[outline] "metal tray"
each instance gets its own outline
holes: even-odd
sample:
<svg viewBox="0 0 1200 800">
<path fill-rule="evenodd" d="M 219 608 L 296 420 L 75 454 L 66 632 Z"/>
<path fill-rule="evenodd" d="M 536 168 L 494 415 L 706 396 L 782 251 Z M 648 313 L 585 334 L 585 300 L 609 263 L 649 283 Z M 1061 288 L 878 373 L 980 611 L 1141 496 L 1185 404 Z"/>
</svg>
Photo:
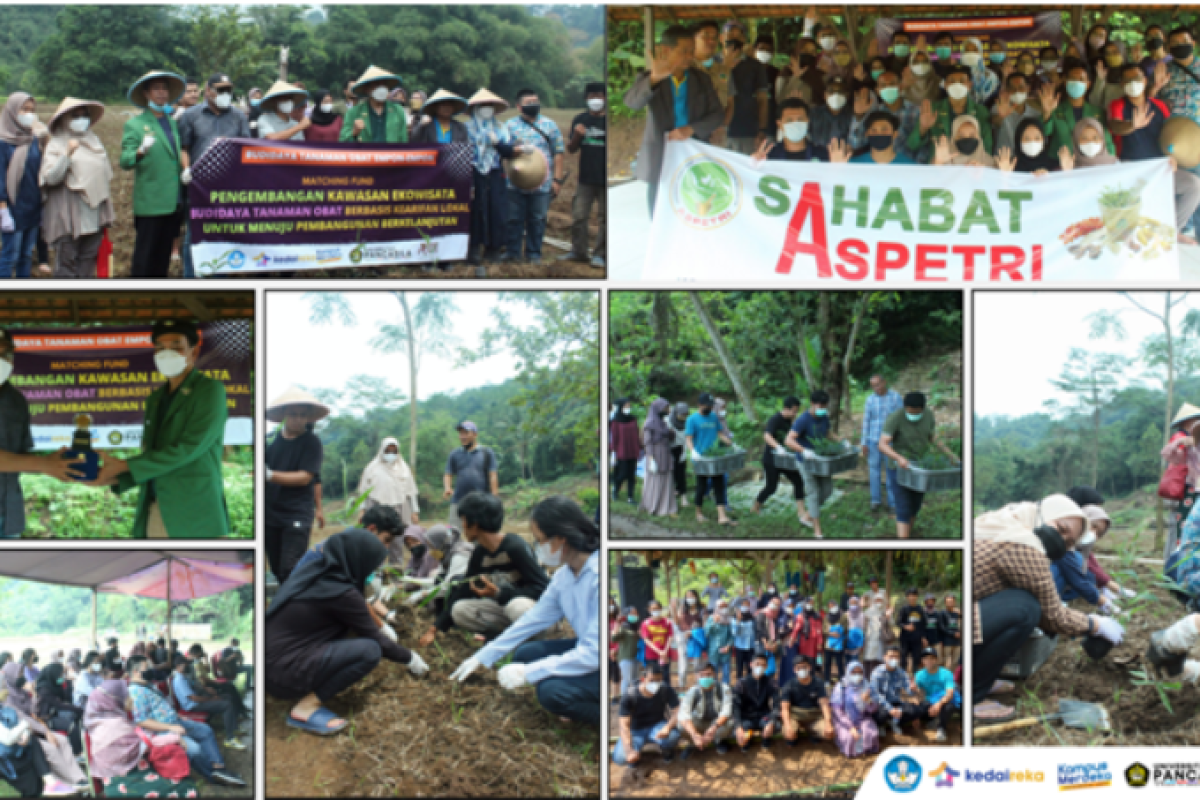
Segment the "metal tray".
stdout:
<svg viewBox="0 0 1200 800">
<path fill-rule="evenodd" d="M 703 476 L 707 477 L 723 475 L 739 469 L 744 465 L 747 451 L 740 449 L 734 452 L 714 458 L 695 459 L 691 461 L 693 473 L 698 476 Z"/>
<path fill-rule="evenodd" d="M 897 468 L 897 477 L 899 485 L 914 491 L 926 493 L 931 492 L 960 490 L 962 482 L 962 470 L 961 466 L 940 470 L 927 470 L 911 465 L 907 468 Z"/>
<path fill-rule="evenodd" d="M 808 470 L 814 476 L 830 477 L 837 474 L 854 470 L 857 465 L 859 451 L 852 446 L 844 450 L 842 454 L 835 456 L 806 455 L 805 459 Z"/>
<path fill-rule="evenodd" d="M 777 469 L 785 471 L 798 471 L 799 469 L 795 456 L 791 451 L 781 454 L 772 451 L 770 455 L 774 465 Z"/>
</svg>

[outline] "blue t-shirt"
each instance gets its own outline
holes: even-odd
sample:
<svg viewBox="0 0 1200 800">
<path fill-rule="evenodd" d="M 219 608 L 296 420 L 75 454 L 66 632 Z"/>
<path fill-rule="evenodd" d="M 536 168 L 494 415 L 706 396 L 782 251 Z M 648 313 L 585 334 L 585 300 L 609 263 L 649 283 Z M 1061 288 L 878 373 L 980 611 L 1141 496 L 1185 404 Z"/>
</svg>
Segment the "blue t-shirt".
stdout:
<svg viewBox="0 0 1200 800">
<path fill-rule="evenodd" d="M 910 157 L 898 151 L 897 151 L 890 165 L 914 165 L 918 163 Z M 869 151 L 853 156 L 850 160 L 850 163 L 876 163 L 872 157 L 871 152 Z"/>
<path fill-rule="evenodd" d="M 812 439 L 821 439 L 827 437 L 830 427 L 829 417 L 815 417 L 809 409 L 798 416 L 792 427 L 792 431 L 798 433 L 798 443 L 806 449 L 813 449 Z"/>
<path fill-rule="evenodd" d="M 689 417 L 685 426 L 685 435 L 692 438 L 694 449 L 702 454 L 717 441 L 718 433 L 721 429 L 720 419 L 715 412 L 711 412 L 706 416 L 694 411 Z"/>
<path fill-rule="evenodd" d="M 932 704 L 941 700 L 948 693 L 954 693 L 956 686 L 953 675 L 949 670 L 943 667 L 938 667 L 937 672 L 931 675 L 924 667 L 916 672 L 915 679 L 918 687 L 924 694 L 927 701 Z"/>
<path fill-rule="evenodd" d="M 673 75 L 669 79 L 674 104 L 675 128 L 682 128 L 689 125 L 688 92 L 688 76 L 686 71 L 684 77 L 677 85 Z"/>
<path fill-rule="evenodd" d="M 844 648 L 844 638 L 843 640 L 844 629 L 842 625 L 838 624 L 834 624 L 829 627 L 826 640 L 826 649 L 836 652 L 841 652 Z"/>
</svg>

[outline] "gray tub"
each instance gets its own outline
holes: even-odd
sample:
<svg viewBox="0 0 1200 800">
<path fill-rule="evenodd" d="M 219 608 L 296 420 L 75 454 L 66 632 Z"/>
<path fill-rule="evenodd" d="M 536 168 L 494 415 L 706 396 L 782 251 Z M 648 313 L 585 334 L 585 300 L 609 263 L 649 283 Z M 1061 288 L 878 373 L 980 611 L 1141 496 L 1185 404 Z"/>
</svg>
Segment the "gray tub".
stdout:
<svg viewBox="0 0 1200 800">
<path fill-rule="evenodd" d="M 695 475 L 707 477 L 723 475 L 739 469 L 744 465 L 746 457 L 746 450 L 739 449 L 732 453 L 713 458 L 692 459 L 692 470 Z"/>
<path fill-rule="evenodd" d="M 926 493 L 931 492 L 960 490 L 962 485 L 962 471 L 961 466 L 938 470 L 927 470 L 911 464 L 908 468 L 897 468 L 897 477 L 899 485 L 914 491 Z"/>
<path fill-rule="evenodd" d="M 848 446 L 839 456 L 826 456 L 806 454 L 805 459 L 808 470 L 811 474 L 817 476 L 830 477 L 840 473 L 852 471 L 856 468 L 860 452 L 852 446 Z"/>
</svg>

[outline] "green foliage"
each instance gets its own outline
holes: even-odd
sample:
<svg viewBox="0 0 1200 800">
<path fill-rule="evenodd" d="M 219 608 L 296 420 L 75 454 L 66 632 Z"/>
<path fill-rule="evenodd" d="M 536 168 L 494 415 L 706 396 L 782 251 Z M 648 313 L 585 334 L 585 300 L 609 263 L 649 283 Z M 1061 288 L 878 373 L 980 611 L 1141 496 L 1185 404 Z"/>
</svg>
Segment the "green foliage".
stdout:
<svg viewBox="0 0 1200 800">
<path fill-rule="evenodd" d="M 54 31 L 54 19 L 64 7 L 60 5 L 5 5 L 0 10 L 0 93 L 4 94 L 24 88 L 21 81 L 30 65 L 30 58 L 39 45 Z"/>
<path fill-rule="evenodd" d="M 824 438 L 810 439 L 813 451 L 819 456 L 824 457 L 834 457 L 842 455 L 845 451 L 843 444 Z"/>
<path fill-rule="evenodd" d="M 262 80 L 274 72 L 276 55 L 273 49 L 263 43 L 262 32 L 259 26 L 245 23 L 242 12 L 238 6 L 220 6 L 198 5 L 188 10 L 187 24 L 191 54 L 194 60 L 194 74 L 202 81 L 218 71 L 227 74 L 235 86 L 245 86 Z"/>
<path fill-rule="evenodd" d="M 716 458 L 733 454 L 739 451 L 739 448 L 730 445 L 718 439 L 713 442 L 701 452 L 701 456 L 705 458 Z"/>
<path fill-rule="evenodd" d="M 584 512 L 590 516 L 594 514 L 600 507 L 600 491 L 597 489 L 586 488 L 578 491 L 577 498 Z"/>
<path fill-rule="evenodd" d="M 1101 208 L 1116 209 L 1125 209 L 1137 204 L 1141 198 L 1141 193 L 1132 189 L 1126 189 L 1118 185 L 1116 188 L 1110 187 L 1105 187 L 1098 196 L 1097 200 Z"/>
<path fill-rule="evenodd" d="M 913 465 L 925 470 L 932 471 L 953 469 L 958 466 L 954 461 L 941 452 L 936 450 L 932 450 L 920 458 L 910 461 Z"/>
</svg>

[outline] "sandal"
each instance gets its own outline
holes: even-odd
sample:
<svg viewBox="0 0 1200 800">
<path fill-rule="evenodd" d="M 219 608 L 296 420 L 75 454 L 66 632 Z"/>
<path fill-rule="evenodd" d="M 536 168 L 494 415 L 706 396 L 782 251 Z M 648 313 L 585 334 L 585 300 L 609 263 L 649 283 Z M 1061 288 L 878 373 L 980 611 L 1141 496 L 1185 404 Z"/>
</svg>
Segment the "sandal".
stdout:
<svg viewBox="0 0 1200 800">
<path fill-rule="evenodd" d="M 1006 722 L 1017 716 L 1015 707 L 1006 706 L 994 701 L 988 701 L 975 705 L 973 709 L 973 717 L 977 723 L 990 724 Z"/>
<path fill-rule="evenodd" d="M 988 695 L 1008 694 L 1015 690 L 1015 685 L 1013 682 L 997 679 L 989 690 Z"/>
<path fill-rule="evenodd" d="M 718 520 L 718 525 L 732 527 L 737 527 L 739 523 L 737 521 L 730 519 L 724 520 Z"/>
<path fill-rule="evenodd" d="M 321 707 L 308 718 L 307 722 L 294 718 L 289 711 L 287 725 L 320 736 L 329 736 L 339 733 L 348 726 L 348 722 L 343 719 L 340 726 L 329 727 L 328 723 L 339 717 L 325 707 Z"/>
<path fill-rule="evenodd" d="M 811 518 L 798 517 L 800 524 L 811 529 L 815 529 L 814 523 Z"/>
</svg>

